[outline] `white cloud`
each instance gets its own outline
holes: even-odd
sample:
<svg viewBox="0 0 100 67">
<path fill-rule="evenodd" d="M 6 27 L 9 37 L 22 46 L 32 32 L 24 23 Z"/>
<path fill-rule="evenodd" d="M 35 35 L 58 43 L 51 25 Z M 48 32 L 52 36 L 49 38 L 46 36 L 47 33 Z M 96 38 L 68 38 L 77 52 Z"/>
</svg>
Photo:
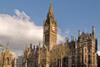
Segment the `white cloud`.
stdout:
<svg viewBox="0 0 100 67">
<path fill-rule="evenodd" d="M 97 51 L 97 53 L 100 57 L 100 51 Z"/>
<path fill-rule="evenodd" d="M 24 12 L 22 11 L 16 10 L 15 13 L 16 14 L 12 16 L 8 14 L 0 14 L 0 44 L 7 45 L 8 41 L 9 43 L 9 47 L 12 48 L 21 48 L 21 49 L 25 47 L 25 46 L 30 44 L 31 43 L 35 44 L 36 45 L 39 43 L 37 42 L 42 42 L 43 38 L 43 26 L 39 26 L 35 25 L 35 21 L 34 23 L 29 16 Z M 63 37 L 62 36 L 58 34 L 58 42 L 63 41 Z"/>
</svg>

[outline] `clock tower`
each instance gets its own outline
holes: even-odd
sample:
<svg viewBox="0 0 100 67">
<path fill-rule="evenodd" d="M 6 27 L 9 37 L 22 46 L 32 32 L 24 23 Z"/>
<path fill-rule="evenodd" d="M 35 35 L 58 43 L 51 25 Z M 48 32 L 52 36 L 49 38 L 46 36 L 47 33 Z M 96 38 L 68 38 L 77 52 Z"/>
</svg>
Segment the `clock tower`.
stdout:
<svg viewBox="0 0 100 67">
<path fill-rule="evenodd" d="M 57 42 L 57 25 L 54 15 L 52 2 L 51 1 L 49 9 L 46 20 L 45 20 L 43 34 L 43 38 L 44 44 L 47 48 L 48 46 L 49 51 L 50 50 L 55 46 L 56 46 Z"/>
</svg>

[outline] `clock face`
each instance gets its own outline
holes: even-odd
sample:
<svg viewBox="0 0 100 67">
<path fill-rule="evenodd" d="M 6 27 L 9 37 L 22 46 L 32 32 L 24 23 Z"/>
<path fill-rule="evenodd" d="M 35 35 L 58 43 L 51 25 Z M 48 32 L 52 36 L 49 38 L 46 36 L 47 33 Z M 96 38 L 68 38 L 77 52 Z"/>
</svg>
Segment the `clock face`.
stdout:
<svg viewBox="0 0 100 67">
<path fill-rule="evenodd" d="M 55 27 L 53 25 L 52 30 L 55 31 Z"/>
<path fill-rule="evenodd" d="M 54 32 L 56 32 L 56 29 L 54 25 L 52 28 L 53 33 Z"/>
</svg>

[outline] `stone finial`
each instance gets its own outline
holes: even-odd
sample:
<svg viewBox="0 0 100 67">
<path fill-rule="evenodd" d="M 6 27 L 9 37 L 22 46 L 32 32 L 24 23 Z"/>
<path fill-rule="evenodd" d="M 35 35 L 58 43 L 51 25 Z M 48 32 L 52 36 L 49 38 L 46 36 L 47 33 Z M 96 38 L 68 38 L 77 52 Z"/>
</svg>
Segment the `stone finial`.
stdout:
<svg viewBox="0 0 100 67">
<path fill-rule="evenodd" d="M 81 35 L 81 31 L 79 29 L 78 34 L 79 37 Z"/>
<path fill-rule="evenodd" d="M 95 26 L 92 26 L 92 35 L 95 37 L 96 34 L 94 33 L 96 33 Z"/>
<path fill-rule="evenodd" d="M 96 27 L 92 26 L 92 31 L 93 35 L 95 32 L 95 28 Z"/>
</svg>

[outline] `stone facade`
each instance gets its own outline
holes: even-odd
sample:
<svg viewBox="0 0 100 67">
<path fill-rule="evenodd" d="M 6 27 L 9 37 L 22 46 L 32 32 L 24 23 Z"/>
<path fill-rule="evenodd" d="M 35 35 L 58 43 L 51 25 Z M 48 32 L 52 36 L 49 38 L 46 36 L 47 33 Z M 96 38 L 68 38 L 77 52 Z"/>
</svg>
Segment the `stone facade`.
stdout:
<svg viewBox="0 0 100 67">
<path fill-rule="evenodd" d="M 91 33 L 86 33 L 82 32 L 80 35 L 79 33 L 78 40 L 75 39 L 71 41 L 69 45 L 71 53 L 71 64 L 70 62 L 71 67 L 97 67 L 97 40 L 95 36 L 96 35 L 92 33 L 95 33 L 95 30 L 93 30 L 94 28 L 93 26 L 92 31 Z"/>
<path fill-rule="evenodd" d="M 38 52 L 37 54 L 38 50 L 38 47 L 36 47 L 32 48 L 32 44 L 30 44 L 30 48 L 26 48 L 24 52 L 23 65 L 21 66 L 26 67 L 37 67 L 37 66 L 38 60 L 37 62 L 38 58 Z"/>
</svg>

